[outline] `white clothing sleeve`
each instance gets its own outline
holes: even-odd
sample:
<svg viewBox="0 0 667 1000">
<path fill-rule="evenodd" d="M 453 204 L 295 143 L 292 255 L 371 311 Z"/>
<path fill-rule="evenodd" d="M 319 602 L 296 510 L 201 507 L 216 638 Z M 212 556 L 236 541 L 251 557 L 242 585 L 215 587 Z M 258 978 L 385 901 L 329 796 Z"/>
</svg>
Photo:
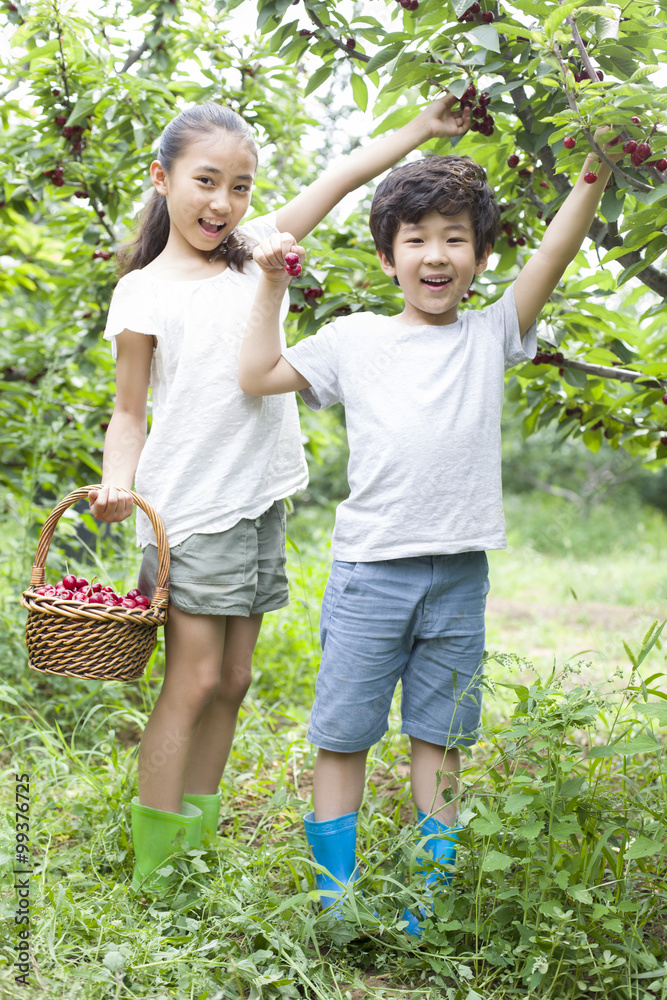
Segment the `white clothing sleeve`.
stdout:
<svg viewBox="0 0 667 1000">
<path fill-rule="evenodd" d="M 344 401 L 339 379 L 340 365 L 340 353 L 339 334 L 334 322 L 324 327 L 316 334 L 305 338 L 293 346 L 283 351 L 283 357 L 310 383 L 310 387 L 302 390 L 299 393 L 308 407 L 314 410 L 324 409 L 340 401 Z"/>
<path fill-rule="evenodd" d="M 490 306 L 487 311 L 492 318 L 492 328 L 503 332 L 503 343 L 505 359 L 505 371 L 534 357 L 537 349 L 536 332 L 536 323 L 533 323 L 522 339 L 520 335 L 517 310 L 514 294 L 514 282 L 505 291 L 502 297 Z M 495 310 L 499 310 L 496 319 Z"/>
<path fill-rule="evenodd" d="M 133 271 L 121 278 L 113 293 L 109 309 L 103 339 L 111 341 L 114 361 L 117 355 L 116 335 L 122 333 L 125 329 L 150 336 L 159 337 L 161 333 L 159 311 L 154 297 L 143 282 L 134 280 L 133 276 L 139 274 L 139 271 Z"/>
</svg>

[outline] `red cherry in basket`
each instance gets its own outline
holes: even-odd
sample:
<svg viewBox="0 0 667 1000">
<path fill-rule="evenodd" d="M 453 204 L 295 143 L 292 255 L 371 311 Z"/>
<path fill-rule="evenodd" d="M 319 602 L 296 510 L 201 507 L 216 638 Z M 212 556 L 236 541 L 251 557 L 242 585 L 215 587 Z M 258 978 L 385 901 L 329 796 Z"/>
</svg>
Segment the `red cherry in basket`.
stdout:
<svg viewBox="0 0 667 1000">
<path fill-rule="evenodd" d="M 128 598 L 123 598 L 120 603 L 121 606 L 125 608 L 132 609 L 136 608 L 137 606 L 136 602 L 132 599 Z"/>
<path fill-rule="evenodd" d="M 87 578 L 79 577 L 76 580 L 76 588 L 79 589 L 87 588 L 89 586 Z"/>
<path fill-rule="evenodd" d="M 139 596 L 141 596 L 141 591 L 137 588 L 133 588 L 127 592 L 126 597 L 130 599 L 134 599 Z"/>
<path fill-rule="evenodd" d="M 60 582 L 60 586 L 65 588 L 70 591 L 76 589 L 77 585 L 77 579 L 74 575 L 70 574 L 64 577 Z"/>
<path fill-rule="evenodd" d="M 91 589 L 93 593 L 100 593 L 102 590 L 102 585 L 98 582 L 96 582 L 91 585 Z"/>
<path fill-rule="evenodd" d="M 148 608 L 150 607 L 150 600 L 147 596 L 139 595 L 139 596 L 135 598 L 136 605 L 141 607 Z"/>
</svg>

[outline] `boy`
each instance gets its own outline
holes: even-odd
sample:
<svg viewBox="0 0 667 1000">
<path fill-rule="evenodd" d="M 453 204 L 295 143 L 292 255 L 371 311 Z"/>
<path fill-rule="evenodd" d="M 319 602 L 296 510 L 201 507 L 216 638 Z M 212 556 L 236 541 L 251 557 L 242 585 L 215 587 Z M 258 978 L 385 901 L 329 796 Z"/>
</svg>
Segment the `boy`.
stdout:
<svg viewBox="0 0 667 1000">
<path fill-rule="evenodd" d="M 537 316 L 586 237 L 610 171 L 602 162 L 595 183 L 589 177 L 597 158 L 590 155 L 575 186 L 546 231 L 541 245 L 498 301 L 482 310 L 457 311 L 475 276 L 484 272 L 501 217 L 482 168 L 467 157 L 431 156 L 395 168 L 378 187 L 371 207 L 370 224 L 382 270 L 399 284 L 406 300 L 402 314 L 391 317 L 362 312 L 340 318 L 281 354 L 278 311 L 289 280 L 283 263 L 286 252 L 303 253 L 288 234 L 277 235 L 254 249 L 254 256 L 263 272 L 241 352 L 239 378 L 242 390 L 256 396 L 298 391 L 312 410 L 343 401 L 349 442 L 349 498 L 338 507 L 332 541 L 333 567 L 322 603 L 322 656 L 308 738 L 317 746 L 312 811 L 303 822 L 316 861 L 333 876 L 317 875 L 317 886 L 329 900 L 340 895 L 355 870 L 356 820 L 363 796 L 367 750 L 384 735 L 395 685 L 402 681 L 402 730 L 411 741 L 411 787 L 425 848 L 434 861 L 425 881 L 432 886 L 452 879 L 442 868 L 456 857 L 458 747 L 474 744 L 481 711 L 481 680 L 488 569 L 485 550 L 506 546 L 501 492 L 500 425 L 505 370 L 535 356 Z M 407 933 L 420 936 L 420 919 L 406 910 Z"/>
</svg>

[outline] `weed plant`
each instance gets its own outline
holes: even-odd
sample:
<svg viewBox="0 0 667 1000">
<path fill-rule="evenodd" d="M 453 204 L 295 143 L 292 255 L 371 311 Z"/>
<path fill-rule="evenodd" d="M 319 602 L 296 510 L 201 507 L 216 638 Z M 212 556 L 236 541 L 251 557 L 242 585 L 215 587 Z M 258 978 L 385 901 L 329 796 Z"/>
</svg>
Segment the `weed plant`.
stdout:
<svg viewBox="0 0 667 1000">
<path fill-rule="evenodd" d="M 425 900 L 420 844 L 410 799 L 407 748 L 394 707 L 390 731 L 369 756 L 369 784 L 360 819 L 358 845 L 361 879 L 343 900 L 343 922 L 318 909 L 314 867 L 301 824 L 309 805 L 314 754 L 305 736 L 318 659 L 317 615 L 328 567 L 326 550 L 305 516 L 291 533 L 292 606 L 268 618 L 257 653 L 253 691 L 243 710 L 223 789 L 220 835 L 215 848 L 172 859 L 169 890 L 158 896 L 133 893 L 129 803 L 136 790 L 137 743 L 159 688 L 163 656 L 159 647 L 143 679 L 132 685 L 38 675 L 28 670 L 16 606 L 18 571 L 8 546 L 2 577 L 3 652 L 0 691 L 3 715 L 0 766 L 2 771 L 0 997 L 57 1000 L 256 1000 L 299 997 L 311 1000 L 509 1000 L 513 998 L 667 1000 L 667 886 L 665 733 L 667 729 L 663 627 L 656 622 L 644 636 L 629 636 L 621 659 L 608 660 L 607 683 L 588 683 L 585 661 L 558 662 L 551 670 L 537 669 L 509 652 L 490 652 L 487 664 L 485 728 L 464 762 L 460 808 L 461 844 L 453 885 L 436 894 L 419 944 L 402 933 L 401 913 Z M 30 774 L 30 932 L 31 970 L 29 986 L 16 986 L 14 774 Z M 130 584 L 137 564 L 111 555 L 110 580 Z"/>
</svg>

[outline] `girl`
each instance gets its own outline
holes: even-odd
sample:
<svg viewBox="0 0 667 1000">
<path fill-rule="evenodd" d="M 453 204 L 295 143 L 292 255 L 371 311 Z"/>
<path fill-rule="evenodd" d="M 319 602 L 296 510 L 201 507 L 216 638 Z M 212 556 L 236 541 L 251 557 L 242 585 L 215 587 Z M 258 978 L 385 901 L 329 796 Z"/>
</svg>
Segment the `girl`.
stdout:
<svg viewBox="0 0 667 1000">
<path fill-rule="evenodd" d="M 138 771 L 139 796 L 132 801 L 135 888 L 165 862 L 180 829 L 191 847 L 215 838 L 220 804 L 219 784 L 232 744 L 239 708 L 250 684 L 252 656 L 264 613 L 287 605 L 284 498 L 307 485 L 307 475 L 294 396 L 247 397 L 237 385 L 238 354 L 260 271 L 252 259 L 252 246 L 275 233 L 289 231 L 300 242 L 343 197 L 431 138 L 465 133 L 470 117 L 449 95 L 433 102 L 405 127 L 354 152 L 275 213 L 239 226 L 249 207 L 259 154 L 250 128 L 237 113 L 212 103 L 182 111 L 166 128 L 149 174 L 155 191 L 142 214 L 137 237 L 124 254 L 121 278 L 113 295 L 104 337 L 112 341 L 117 373 L 117 396 L 105 441 L 101 490 L 90 491 L 90 511 L 101 521 L 120 521 L 132 513 L 131 484 L 161 513 L 171 548 L 170 601 L 165 636 L 166 661 L 163 685 L 141 740 Z M 150 523 L 139 510 L 136 535 L 144 553 L 138 586 L 151 595 L 157 575 L 157 552 Z M 152 387 L 153 423 L 146 437 L 148 384 Z M 165 880 L 153 874 L 148 887 L 161 888 Z"/>
</svg>

